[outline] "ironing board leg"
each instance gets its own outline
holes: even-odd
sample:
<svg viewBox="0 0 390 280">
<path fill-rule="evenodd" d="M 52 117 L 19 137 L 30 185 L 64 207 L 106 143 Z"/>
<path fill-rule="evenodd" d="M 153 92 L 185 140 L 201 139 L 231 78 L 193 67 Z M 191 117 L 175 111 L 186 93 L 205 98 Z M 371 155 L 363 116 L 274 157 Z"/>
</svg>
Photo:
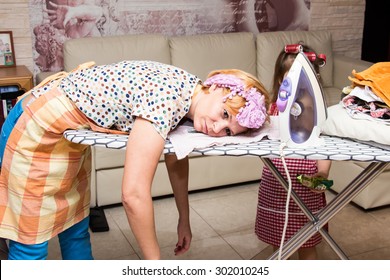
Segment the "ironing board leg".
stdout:
<svg viewBox="0 0 390 280">
<path fill-rule="evenodd" d="M 312 213 L 301 200 L 293 189 L 291 191 L 291 195 L 296 204 L 297 204 L 307 217 L 311 220 L 310 224 L 318 230 L 324 239 L 340 258 L 341 259 L 349 259 L 343 251 L 333 239 L 326 230 L 317 226 L 318 218 L 312 214 Z M 288 183 L 281 174 L 278 169 L 277 169 L 269 158 L 260 158 L 263 162 L 270 170 L 275 177 L 288 192 Z M 292 248 L 289 255 L 286 258 L 290 257 L 300 246 L 295 246 L 297 247 Z M 276 251 L 277 256 L 280 251 Z"/>
<path fill-rule="evenodd" d="M 390 163 L 388 162 L 373 162 L 364 170 L 342 191 L 326 206 L 317 214 L 318 220 L 315 227 L 312 222 L 309 222 L 290 239 L 284 246 L 282 254 L 281 253 L 283 259 L 287 259 L 292 254 L 314 234 L 318 229 L 323 227 L 332 218 L 348 204 L 378 176 L 382 173 L 382 172 Z M 269 259 L 276 259 L 277 255 L 275 252 Z M 336 249 L 336 253 L 339 253 Z"/>
</svg>

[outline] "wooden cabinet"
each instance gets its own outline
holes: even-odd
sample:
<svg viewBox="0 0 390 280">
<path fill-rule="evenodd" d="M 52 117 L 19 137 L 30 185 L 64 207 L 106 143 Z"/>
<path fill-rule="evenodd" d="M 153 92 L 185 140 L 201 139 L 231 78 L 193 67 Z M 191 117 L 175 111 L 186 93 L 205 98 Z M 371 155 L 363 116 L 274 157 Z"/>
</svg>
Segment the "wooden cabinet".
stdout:
<svg viewBox="0 0 390 280">
<path fill-rule="evenodd" d="M 22 65 L 19 66 L 11 67 L 0 68 L 0 86 L 13 86 L 18 85 L 20 91 L 21 90 L 28 91 L 33 88 L 33 75 L 26 66 Z"/>
<path fill-rule="evenodd" d="M 8 114 L 17 101 L 17 97 L 28 91 L 33 88 L 33 75 L 26 66 L 22 65 L 21 66 L 9 67 L 0 68 L 0 127 L 2 126 Z"/>
</svg>

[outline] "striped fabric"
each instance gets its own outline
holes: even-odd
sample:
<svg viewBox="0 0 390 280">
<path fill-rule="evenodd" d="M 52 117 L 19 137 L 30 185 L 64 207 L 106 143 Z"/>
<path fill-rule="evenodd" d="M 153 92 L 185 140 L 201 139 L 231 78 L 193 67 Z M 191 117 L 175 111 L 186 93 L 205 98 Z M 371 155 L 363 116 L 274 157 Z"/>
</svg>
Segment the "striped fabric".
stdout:
<svg viewBox="0 0 390 280">
<path fill-rule="evenodd" d="M 55 88 L 40 97 L 27 107 L 12 131 L 6 146 L 0 178 L 0 236 L 9 239 L 26 244 L 37 244 L 48 240 L 80 221 L 89 215 L 91 158 L 90 147 L 69 142 L 63 138 L 63 132 L 67 129 L 90 128 L 89 120 L 81 114 L 65 95 Z"/>
</svg>

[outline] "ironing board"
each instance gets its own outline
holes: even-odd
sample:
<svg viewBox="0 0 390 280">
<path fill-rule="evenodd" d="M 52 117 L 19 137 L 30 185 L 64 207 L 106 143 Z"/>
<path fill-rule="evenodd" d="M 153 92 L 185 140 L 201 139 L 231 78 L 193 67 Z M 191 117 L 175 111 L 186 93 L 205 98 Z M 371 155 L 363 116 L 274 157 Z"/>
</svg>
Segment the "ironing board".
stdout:
<svg viewBox="0 0 390 280">
<path fill-rule="evenodd" d="M 324 145 L 315 147 L 297 148 L 285 148 L 283 151 L 286 158 L 308 159 L 315 160 L 354 161 L 371 162 L 362 172 L 316 215 L 313 215 L 292 189 L 291 196 L 309 219 L 309 222 L 304 226 L 289 240 L 284 245 L 281 254 L 282 259 L 287 259 L 313 235 L 317 232 L 320 232 L 324 239 L 341 259 L 349 259 L 346 255 L 323 227 L 324 225 L 347 205 L 383 171 L 390 164 L 390 150 L 380 148 L 346 138 L 327 136 L 321 136 L 324 141 Z M 287 191 L 288 183 L 273 164 L 271 158 L 279 157 L 279 152 L 280 140 L 273 140 L 264 139 L 259 142 L 209 147 L 195 150 L 191 153 L 206 156 L 258 156 L 271 171 Z M 127 142 L 127 135 L 106 134 L 87 130 L 69 130 L 64 132 L 64 137 L 68 140 L 72 142 L 85 145 L 96 146 L 114 149 L 125 149 Z M 174 147 L 167 139 L 164 149 L 164 153 L 174 153 Z M 268 258 L 270 259 L 276 259 L 279 254 L 278 250 Z"/>
</svg>

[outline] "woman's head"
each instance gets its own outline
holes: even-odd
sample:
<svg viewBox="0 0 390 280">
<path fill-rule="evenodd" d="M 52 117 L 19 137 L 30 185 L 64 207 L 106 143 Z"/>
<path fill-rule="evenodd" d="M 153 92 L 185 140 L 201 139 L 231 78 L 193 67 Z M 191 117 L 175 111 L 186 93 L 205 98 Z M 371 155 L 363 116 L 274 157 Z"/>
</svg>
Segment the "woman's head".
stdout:
<svg viewBox="0 0 390 280">
<path fill-rule="evenodd" d="M 202 107 L 194 117 L 194 126 L 197 130 L 212 136 L 234 135 L 252 129 L 260 128 L 268 118 L 266 111 L 269 104 L 269 100 L 268 93 L 260 82 L 253 76 L 243 71 L 235 69 L 219 70 L 211 72 L 205 82 L 203 83 L 202 92 L 206 93 L 200 103 Z M 218 114 L 223 117 L 218 117 Z"/>
<path fill-rule="evenodd" d="M 298 53 L 289 52 L 284 48 L 279 54 L 275 63 L 274 73 L 273 78 L 273 85 L 271 91 L 272 103 L 276 102 L 279 89 L 282 82 L 292 65 Z M 315 71 L 320 79 L 319 70 L 320 67 L 324 60 L 319 59 L 317 55 L 313 62 L 311 61 Z M 312 53 L 316 54 L 316 52 L 310 47 L 306 45 L 299 43 L 302 47 L 302 51 L 305 53 Z"/>
</svg>

